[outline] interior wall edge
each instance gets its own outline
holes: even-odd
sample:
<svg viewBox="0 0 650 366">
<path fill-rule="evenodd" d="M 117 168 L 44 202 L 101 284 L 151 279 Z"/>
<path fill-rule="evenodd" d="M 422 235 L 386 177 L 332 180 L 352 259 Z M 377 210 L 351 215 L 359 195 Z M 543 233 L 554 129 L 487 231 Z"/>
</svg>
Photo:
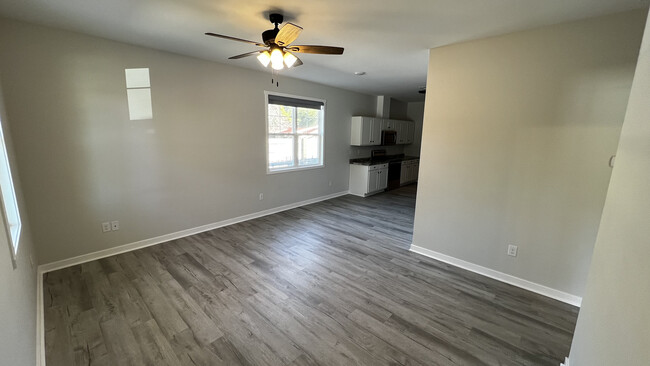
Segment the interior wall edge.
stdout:
<svg viewBox="0 0 650 366">
<path fill-rule="evenodd" d="M 36 288 L 37 292 L 36 297 L 36 366 L 46 366 L 45 355 L 45 340 L 44 317 L 44 309 L 43 286 L 43 273 L 39 266 L 37 269 L 37 284 Z"/>
<path fill-rule="evenodd" d="M 580 308 L 582 301 L 582 297 L 568 293 L 555 289 L 530 281 L 485 267 L 434 251 L 414 244 L 411 244 L 410 251 L 430 258 L 435 259 L 454 266 L 518 287 Z"/>
</svg>

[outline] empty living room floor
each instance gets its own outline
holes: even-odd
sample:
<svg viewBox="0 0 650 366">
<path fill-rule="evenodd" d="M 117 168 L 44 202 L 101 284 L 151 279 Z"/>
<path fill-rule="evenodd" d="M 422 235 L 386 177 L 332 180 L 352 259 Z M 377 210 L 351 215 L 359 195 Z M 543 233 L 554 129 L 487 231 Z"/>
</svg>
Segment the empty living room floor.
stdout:
<svg viewBox="0 0 650 366">
<path fill-rule="evenodd" d="M 578 308 L 407 251 L 411 241 L 415 199 L 414 185 L 367 198 L 345 196 L 130 252 L 44 274 L 44 303 L 47 366 L 102 365 L 557 365 L 568 355 Z"/>
</svg>

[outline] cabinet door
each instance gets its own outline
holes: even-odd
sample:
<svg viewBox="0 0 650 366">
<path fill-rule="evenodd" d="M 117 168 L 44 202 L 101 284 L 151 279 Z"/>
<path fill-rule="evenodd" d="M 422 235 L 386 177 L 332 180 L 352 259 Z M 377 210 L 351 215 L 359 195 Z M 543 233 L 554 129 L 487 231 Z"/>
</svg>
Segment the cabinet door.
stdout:
<svg viewBox="0 0 650 366">
<path fill-rule="evenodd" d="M 414 122 L 408 121 L 406 123 L 405 121 L 406 129 L 406 138 L 405 142 L 406 144 L 410 144 L 413 143 L 414 135 L 414 128 L 415 130 Z"/>
<path fill-rule="evenodd" d="M 388 170 L 389 169 L 382 168 L 384 169 L 379 169 L 377 170 L 378 174 L 378 183 L 377 190 L 382 190 L 387 188 Z"/>
<path fill-rule="evenodd" d="M 391 120 L 391 125 L 393 130 L 397 132 L 397 136 L 396 141 L 399 145 L 400 132 L 401 126 L 401 121 L 395 120 Z"/>
<path fill-rule="evenodd" d="M 414 160 L 414 162 L 412 168 L 412 181 L 416 181 L 418 180 L 419 166 L 419 160 Z"/>
<path fill-rule="evenodd" d="M 351 122 L 351 140 L 350 145 L 357 146 L 364 146 L 381 145 L 381 119 L 371 117 L 353 116 Z"/>
<path fill-rule="evenodd" d="M 361 144 L 362 146 L 367 145 L 372 145 L 372 136 L 370 132 L 371 130 L 373 119 L 371 118 L 366 117 L 362 117 L 361 128 L 361 137 L 362 135 Z"/>
<path fill-rule="evenodd" d="M 404 183 L 408 184 L 409 183 L 411 182 L 412 170 L 412 166 L 410 161 L 406 161 L 404 162 L 405 166 L 403 167 L 404 171 Z"/>
<path fill-rule="evenodd" d="M 407 161 L 403 161 L 401 164 L 400 179 L 400 185 L 404 185 L 408 180 L 408 166 Z"/>
<path fill-rule="evenodd" d="M 378 170 L 369 170 L 368 173 L 368 186 L 367 193 L 370 193 L 376 191 L 378 186 L 378 177 L 379 179 L 378 172 L 380 170 L 376 169 Z"/>
<path fill-rule="evenodd" d="M 381 122 L 381 130 L 393 130 L 395 129 L 394 122 L 393 120 L 387 119 L 382 119 Z"/>
<path fill-rule="evenodd" d="M 375 118 L 371 118 L 370 120 L 369 131 L 369 144 L 372 145 L 380 145 L 381 143 L 381 119 Z"/>
<path fill-rule="evenodd" d="M 363 117 L 357 116 L 353 116 L 351 119 L 351 134 L 350 145 L 355 146 L 362 146 L 363 134 Z"/>
<path fill-rule="evenodd" d="M 391 121 L 393 128 L 393 130 L 396 131 L 396 144 L 400 144 L 401 126 L 401 125 L 400 121 L 392 120 Z"/>
</svg>

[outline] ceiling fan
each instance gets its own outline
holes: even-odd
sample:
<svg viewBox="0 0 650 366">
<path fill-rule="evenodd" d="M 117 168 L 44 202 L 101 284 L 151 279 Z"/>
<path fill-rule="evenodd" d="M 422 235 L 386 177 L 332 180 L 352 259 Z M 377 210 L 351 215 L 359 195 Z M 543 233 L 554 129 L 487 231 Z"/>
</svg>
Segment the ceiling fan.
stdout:
<svg viewBox="0 0 650 366">
<path fill-rule="evenodd" d="M 292 45 L 302 31 L 302 27 L 291 23 L 287 23 L 279 29 L 277 25 L 282 23 L 284 19 L 282 14 L 272 13 L 269 17 L 270 22 L 276 25 L 274 29 L 267 30 L 262 33 L 262 43 L 209 32 L 204 34 L 206 35 L 250 44 L 267 49 L 245 53 L 228 58 L 231 59 L 238 59 L 258 54 L 257 58 L 264 67 L 270 66 L 275 70 L 282 70 L 285 66 L 288 68 L 299 66 L 303 64 L 301 60 L 292 53 L 328 54 L 333 55 L 342 55 L 345 48 L 329 46 L 309 45 Z"/>
</svg>

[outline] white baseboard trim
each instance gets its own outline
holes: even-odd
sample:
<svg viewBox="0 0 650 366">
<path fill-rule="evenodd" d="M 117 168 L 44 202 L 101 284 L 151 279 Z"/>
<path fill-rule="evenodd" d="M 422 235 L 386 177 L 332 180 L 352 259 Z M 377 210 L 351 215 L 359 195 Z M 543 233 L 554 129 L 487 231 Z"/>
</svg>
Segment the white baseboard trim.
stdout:
<svg viewBox="0 0 650 366">
<path fill-rule="evenodd" d="M 566 356 L 564 362 L 559 365 L 561 366 L 570 366 L 569 362 L 569 358 L 567 357 Z"/>
<path fill-rule="evenodd" d="M 475 273 L 531 291 L 569 304 L 580 308 L 582 299 L 583 298 L 554 289 L 523 279 L 507 274 L 485 267 L 456 258 L 418 246 L 411 244 L 410 251 L 432 258 Z"/>
<path fill-rule="evenodd" d="M 115 255 L 159 244 L 169 241 L 211 230 L 245 221 L 292 209 L 295 208 L 338 197 L 348 194 L 348 190 L 336 193 L 306 200 L 265 210 L 217 222 L 156 237 L 114 247 L 62 260 L 44 264 L 37 267 L 41 277 L 44 273 Z"/>
</svg>

